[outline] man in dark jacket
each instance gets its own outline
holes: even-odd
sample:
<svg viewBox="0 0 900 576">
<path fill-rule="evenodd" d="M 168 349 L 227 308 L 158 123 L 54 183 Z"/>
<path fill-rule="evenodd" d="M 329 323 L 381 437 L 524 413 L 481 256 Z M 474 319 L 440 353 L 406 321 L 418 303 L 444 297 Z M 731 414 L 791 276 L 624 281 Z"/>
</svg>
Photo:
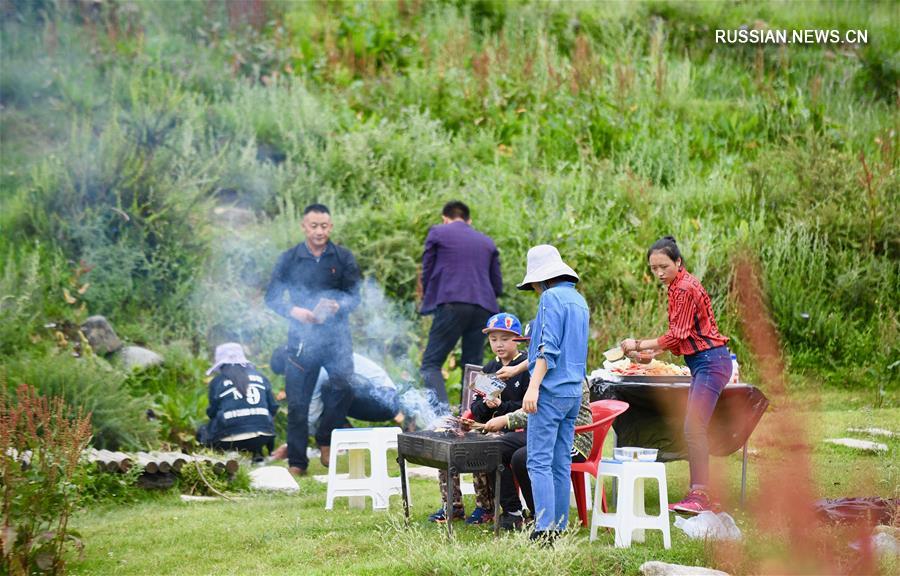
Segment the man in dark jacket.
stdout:
<svg viewBox="0 0 900 576">
<path fill-rule="evenodd" d="M 426 387 L 433 391 L 439 412 L 448 412 L 449 401 L 441 368 L 456 343 L 462 338 L 462 364 L 482 364 L 484 337 L 482 330 L 488 318 L 499 311 L 497 300 L 503 289 L 498 249 L 491 238 L 473 229 L 468 206 L 458 201 L 450 201 L 444 207 L 442 213 L 443 224 L 431 228 L 426 239 L 422 260 L 422 288 L 423 296 L 420 313 L 434 316 L 422 362 L 421 373 Z"/>
<path fill-rule="evenodd" d="M 327 467 L 332 430 L 345 420 L 347 410 L 352 399 L 349 382 L 353 372 L 352 345 L 348 316 L 359 304 L 360 271 L 350 250 L 328 241 L 333 226 L 328 208 L 321 204 L 312 204 L 305 209 L 302 224 L 305 240 L 281 255 L 274 269 L 265 297 L 268 306 L 289 321 L 288 358 L 285 375 L 288 404 L 288 456 L 291 473 L 305 475 L 308 465 L 306 450 L 308 443 L 308 417 L 309 405 L 320 369 L 324 367 L 330 376 L 327 387 L 323 392 L 324 408 L 315 440 L 321 449 L 321 462 Z M 284 291 L 288 291 L 288 300 L 284 299 Z"/>
</svg>

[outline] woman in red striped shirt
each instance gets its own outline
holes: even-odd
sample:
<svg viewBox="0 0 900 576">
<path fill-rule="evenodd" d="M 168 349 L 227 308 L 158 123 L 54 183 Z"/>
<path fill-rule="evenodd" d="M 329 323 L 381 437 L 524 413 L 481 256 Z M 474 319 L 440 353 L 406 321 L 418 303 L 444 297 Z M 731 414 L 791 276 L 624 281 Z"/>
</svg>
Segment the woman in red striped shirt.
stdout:
<svg viewBox="0 0 900 576">
<path fill-rule="evenodd" d="M 668 506 L 672 510 L 693 515 L 719 507 L 709 495 L 709 456 L 707 428 L 720 394 L 730 379 L 732 370 L 731 354 L 726 346 L 728 339 L 719 332 L 713 312 L 710 297 L 697 279 L 685 270 L 681 254 L 674 238 L 668 235 L 654 243 L 648 251 L 647 257 L 651 272 L 667 287 L 669 328 L 665 334 L 655 339 L 626 339 L 620 344 L 625 353 L 646 350 L 668 350 L 677 355 L 684 355 L 685 361 L 691 372 L 691 383 L 684 429 L 690 467 L 691 485 L 689 493 L 682 501 Z"/>
</svg>

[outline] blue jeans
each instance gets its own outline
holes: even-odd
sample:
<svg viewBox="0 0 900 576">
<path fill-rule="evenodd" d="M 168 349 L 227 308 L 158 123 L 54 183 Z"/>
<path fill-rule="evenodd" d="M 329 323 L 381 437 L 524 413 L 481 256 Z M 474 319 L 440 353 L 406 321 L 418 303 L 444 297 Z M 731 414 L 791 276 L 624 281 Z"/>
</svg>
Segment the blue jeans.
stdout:
<svg viewBox="0 0 900 576">
<path fill-rule="evenodd" d="M 708 350 L 685 356 L 685 362 L 691 371 L 692 379 L 688 400 L 684 431 L 688 452 L 691 480 L 691 488 L 702 488 L 708 486 L 709 478 L 708 426 L 720 394 L 731 378 L 732 366 L 729 349 L 725 346 L 719 346 Z"/>
<path fill-rule="evenodd" d="M 537 412 L 529 416 L 527 426 L 527 469 L 531 482 L 534 501 L 535 532 L 554 529 L 565 530 L 568 521 L 571 463 L 571 452 L 574 440 L 575 420 L 580 408 L 581 397 L 560 397 L 551 395 L 542 389 L 538 399 Z"/>
</svg>

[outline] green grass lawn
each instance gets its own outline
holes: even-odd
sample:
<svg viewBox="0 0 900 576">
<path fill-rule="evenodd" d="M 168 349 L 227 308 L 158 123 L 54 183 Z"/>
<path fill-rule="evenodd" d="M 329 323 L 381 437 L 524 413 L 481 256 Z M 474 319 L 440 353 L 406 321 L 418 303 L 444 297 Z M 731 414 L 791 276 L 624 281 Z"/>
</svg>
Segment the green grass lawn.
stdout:
<svg viewBox="0 0 900 576">
<path fill-rule="evenodd" d="M 679 529 L 672 527 L 673 548 L 664 551 L 659 533 L 649 532 L 648 542 L 623 550 L 612 547 L 612 535 L 604 532 L 591 544 L 587 528 L 573 531 L 551 550 L 530 547 L 526 534 L 505 534 L 495 541 L 490 528 L 455 525 L 454 539 L 448 542 L 443 527 L 428 523 L 426 517 L 440 506 L 438 488 L 432 480 L 411 479 L 412 519 L 408 528 L 404 525 L 400 498 L 392 498 L 390 512 L 350 510 L 346 498 L 337 499 L 334 511 L 324 511 L 326 486 L 311 478 L 303 478 L 299 496 L 252 494 L 236 502 L 182 503 L 176 494 L 166 494 L 129 506 L 101 506 L 81 512 L 71 522 L 87 542 L 84 559 L 71 564 L 71 574 L 577 574 L 636 574 L 641 563 L 650 560 L 717 567 L 737 573 L 758 571 L 764 561 L 757 550 L 776 549 L 785 544 L 756 530 L 751 515 L 735 507 L 730 510 L 756 551 L 737 560 L 724 558 L 710 545 L 688 539 Z M 821 443 L 822 438 L 844 435 L 848 426 L 878 426 L 897 430 L 900 416 L 898 407 L 873 410 L 826 410 L 806 414 L 812 446 L 817 496 L 898 496 L 897 456 L 900 439 L 888 440 L 888 454 L 866 455 Z M 726 480 L 729 497 L 736 504 L 740 483 L 740 455 L 714 460 Z M 687 482 L 687 464 L 677 461 L 667 465 L 670 501 L 681 497 Z M 753 499 L 765 457 L 758 455 L 750 459 L 748 489 Z M 832 551 L 847 565 L 853 565 L 849 549 Z M 768 415 L 764 417 L 757 434 L 765 438 Z M 310 468 L 313 474 L 325 473 L 317 462 Z M 897 568 L 896 564 L 884 568 L 886 574 Z M 655 496 L 651 487 L 648 502 Z"/>
</svg>

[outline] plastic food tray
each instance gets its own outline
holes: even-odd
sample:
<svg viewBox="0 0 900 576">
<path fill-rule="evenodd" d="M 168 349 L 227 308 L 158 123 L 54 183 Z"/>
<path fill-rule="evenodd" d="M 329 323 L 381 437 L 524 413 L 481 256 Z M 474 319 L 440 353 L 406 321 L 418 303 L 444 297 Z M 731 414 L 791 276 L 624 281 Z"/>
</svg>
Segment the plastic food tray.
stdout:
<svg viewBox="0 0 900 576">
<path fill-rule="evenodd" d="M 638 461 L 651 462 L 656 461 L 658 450 L 654 448 L 630 447 L 616 447 L 614 450 L 615 459 L 619 461 Z"/>
</svg>

